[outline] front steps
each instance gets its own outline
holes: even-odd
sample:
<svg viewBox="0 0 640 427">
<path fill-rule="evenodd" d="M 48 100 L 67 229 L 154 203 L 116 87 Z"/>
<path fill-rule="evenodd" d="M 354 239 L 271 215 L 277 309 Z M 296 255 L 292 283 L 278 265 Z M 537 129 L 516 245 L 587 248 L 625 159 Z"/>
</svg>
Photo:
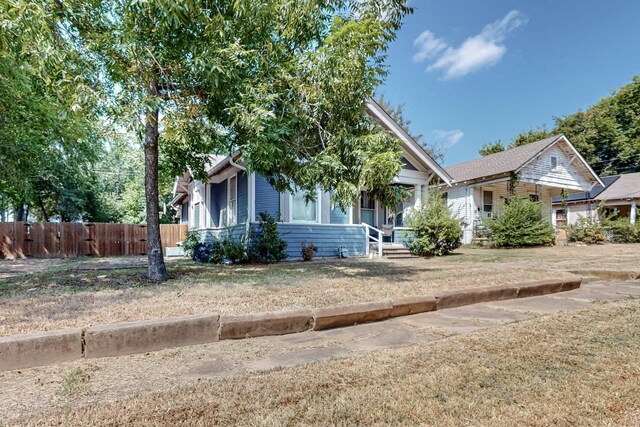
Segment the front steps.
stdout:
<svg viewBox="0 0 640 427">
<path fill-rule="evenodd" d="M 410 250 L 405 246 L 401 244 L 395 243 L 383 243 L 382 250 L 383 248 L 383 257 L 390 259 L 417 258 L 417 256 L 411 254 Z M 370 243 L 370 252 L 373 256 L 377 256 L 378 252 L 378 243 Z"/>
</svg>

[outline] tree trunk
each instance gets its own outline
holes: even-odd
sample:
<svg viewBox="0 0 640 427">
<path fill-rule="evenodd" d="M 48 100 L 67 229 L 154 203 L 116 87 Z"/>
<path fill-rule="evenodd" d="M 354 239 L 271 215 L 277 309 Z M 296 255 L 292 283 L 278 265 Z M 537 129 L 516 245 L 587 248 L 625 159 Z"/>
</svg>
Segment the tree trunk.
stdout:
<svg viewBox="0 0 640 427">
<path fill-rule="evenodd" d="M 160 233 L 159 213 L 158 208 L 159 204 L 158 187 L 158 146 L 159 130 L 158 126 L 159 114 L 159 108 L 154 106 L 148 109 L 146 113 L 145 144 L 144 143 L 145 166 L 145 188 L 146 210 L 147 233 L 148 275 L 149 279 L 159 282 L 167 278 L 167 272 L 163 257 Z M 158 98 L 158 92 L 157 81 L 154 79 L 148 82 L 147 93 L 150 98 Z"/>
<path fill-rule="evenodd" d="M 25 221 L 24 220 L 24 215 L 25 211 L 24 206 L 25 205 L 21 204 L 17 206 L 15 210 L 14 221 L 19 222 Z"/>
</svg>

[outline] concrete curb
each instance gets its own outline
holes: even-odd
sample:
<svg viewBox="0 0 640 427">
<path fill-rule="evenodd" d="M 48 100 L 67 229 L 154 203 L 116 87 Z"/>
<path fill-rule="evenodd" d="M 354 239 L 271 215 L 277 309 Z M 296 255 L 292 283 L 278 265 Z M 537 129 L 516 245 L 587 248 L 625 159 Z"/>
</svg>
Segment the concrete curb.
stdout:
<svg viewBox="0 0 640 427">
<path fill-rule="evenodd" d="M 313 313 L 309 310 L 299 310 L 297 311 L 263 313 L 241 316 L 223 316 L 220 320 L 220 339 L 238 339 L 263 336 L 278 335 L 282 335 L 301 332 L 311 329 L 314 323 Z"/>
<path fill-rule="evenodd" d="M 580 288 L 582 279 L 572 280 L 552 280 L 509 285 L 503 285 L 467 290 L 442 292 L 432 296 L 405 297 L 378 302 L 323 308 L 314 311 L 304 310 L 263 313 L 241 316 L 200 315 L 104 325 L 81 329 L 69 329 L 23 335 L 0 337 L 0 371 L 26 368 L 85 358 L 107 357 L 149 352 L 163 349 L 215 342 L 219 340 L 290 334 L 311 330 L 321 330 L 383 320 L 389 318 L 479 303 L 537 296 Z"/>
<path fill-rule="evenodd" d="M 218 341 L 219 315 L 200 315 L 135 322 L 104 325 L 88 328 L 85 332 L 84 338 L 85 342 L 84 353 L 84 358 L 94 358 L 116 356 L 153 351 L 169 348 L 208 343 Z"/>
<path fill-rule="evenodd" d="M 75 360 L 82 357 L 82 329 L 65 329 L 14 336 L 0 337 L 0 371 L 5 371 L 47 365 L 59 362 Z"/>
</svg>

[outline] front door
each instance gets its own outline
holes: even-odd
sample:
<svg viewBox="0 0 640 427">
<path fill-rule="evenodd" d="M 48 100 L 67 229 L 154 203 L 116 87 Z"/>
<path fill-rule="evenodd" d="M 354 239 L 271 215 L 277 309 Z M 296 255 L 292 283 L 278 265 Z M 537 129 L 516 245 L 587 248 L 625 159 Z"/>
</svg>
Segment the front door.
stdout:
<svg viewBox="0 0 640 427">
<path fill-rule="evenodd" d="M 489 190 L 484 190 L 482 197 L 483 201 L 482 218 L 491 218 L 494 212 L 493 191 Z"/>
<path fill-rule="evenodd" d="M 564 209 L 559 209 L 561 210 L 556 210 L 556 224 L 555 224 L 557 228 L 561 228 L 565 226 L 566 222 L 565 213 Z"/>
</svg>

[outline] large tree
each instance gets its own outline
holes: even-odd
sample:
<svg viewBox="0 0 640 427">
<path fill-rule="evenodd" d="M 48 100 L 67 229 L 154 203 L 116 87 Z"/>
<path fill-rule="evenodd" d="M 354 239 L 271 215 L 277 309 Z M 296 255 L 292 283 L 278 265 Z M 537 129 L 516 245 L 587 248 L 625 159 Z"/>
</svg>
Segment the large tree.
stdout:
<svg viewBox="0 0 640 427">
<path fill-rule="evenodd" d="M 67 34 L 67 29 L 55 19 L 59 10 L 55 2 L 35 1 L 14 1 L 0 0 L 0 193 L 4 209 L 9 205 L 15 209 L 17 220 L 25 220 L 29 205 L 39 219 L 47 221 L 54 217 L 61 220 L 78 219 L 90 216 L 93 208 L 91 189 L 95 179 L 91 166 L 100 150 L 97 99 L 99 84 L 96 70 L 88 59 Z"/>
<path fill-rule="evenodd" d="M 229 154 L 240 149 L 247 168 L 269 178 L 277 189 L 314 189 L 317 185 L 333 190 L 337 203 L 346 204 L 357 198 L 362 185 L 384 195 L 389 182 L 401 167 L 398 142 L 363 115 L 363 104 L 385 76 L 385 48 L 394 37 L 404 15 L 410 11 L 405 0 L 181 0 L 132 1 L 128 0 L 61 1 L 64 18 L 79 36 L 79 41 L 98 55 L 109 78 L 116 83 L 115 92 L 131 115 L 144 120 L 145 177 L 148 235 L 149 278 L 160 281 L 167 276 L 160 245 L 158 202 L 158 167 L 159 145 L 163 163 L 178 174 L 188 167 L 202 178 L 208 154 Z"/>
</svg>

